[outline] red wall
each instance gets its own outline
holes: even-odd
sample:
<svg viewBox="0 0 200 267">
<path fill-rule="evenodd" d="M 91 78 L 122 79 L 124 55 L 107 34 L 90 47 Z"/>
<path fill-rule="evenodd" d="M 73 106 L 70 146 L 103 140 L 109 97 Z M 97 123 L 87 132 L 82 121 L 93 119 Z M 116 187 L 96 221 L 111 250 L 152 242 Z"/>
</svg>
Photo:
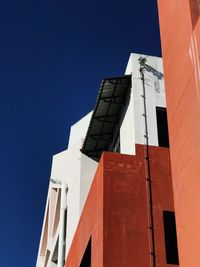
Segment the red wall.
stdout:
<svg viewBox="0 0 200 267">
<path fill-rule="evenodd" d="M 199 251 L 200 237 L 200 146 L 200 62 L 200 22 L 199 18 L 200 10 L 198 6 L 198 0 L 158 0 L 159 15 L 165 78 L 167 102 L 170 143 L 170 148 L 172 167 L 172 175 L 176 215 L 180 263 L 181 267 L 200 267 L 200 255 Z"/>
<path fill-rule="evenodd" d="M 138 144 L 137 149 L 137 156 L 122 155 L 117 153 L 104 153 L 99 164 L 95 177 L 82 213 L 76 233 L 66 261 L 66 267 L 79 267 L 84 252 L 89 239 L 92 237 L 92 267 L 124 267 L 131 266 L 150 267 L 149 240 L 147 194 L 147 182 L 145 178 L 144 153 L 144 146 Z M 153 199 L 155 230 L 156 259 L 157 267 L 167 267 L 165 256 L 164 234 L 162 214 L 163 210 L 173 210 L 173 202 L 171 178 L 169 153 L 168 149 L 164 148 L 150 147 L 150 153 L 153 195 Z"/>
</svg>

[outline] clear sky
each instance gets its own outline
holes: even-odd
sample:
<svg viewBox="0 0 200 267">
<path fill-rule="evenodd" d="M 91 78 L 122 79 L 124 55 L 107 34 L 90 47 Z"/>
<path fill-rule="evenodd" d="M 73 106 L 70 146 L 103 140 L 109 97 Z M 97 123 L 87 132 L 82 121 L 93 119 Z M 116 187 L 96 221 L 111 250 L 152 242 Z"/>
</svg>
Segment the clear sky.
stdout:
<svg viewBox="0 0 200 267">
<path fill-rule="evenodd" d="M 125 0 L 121 1 L 97 0 L 90 1 L 86 0 L 71 1 L 67 0 L 0 0 L 0 122 L 1 126 L 0 135 L 0 172 L 1 182 L 0 205 L 1 210 L 0 223 L 0 267 L 34 267 L 36 259 L 40 236 L 51 167 L 52 155 L 61 151 L 67 147 L 70 126 L 93 108 L 101 79 L 114 76 L 123 75 L 130 52 L 161 56 L 156 0 Z"/>
</svg>

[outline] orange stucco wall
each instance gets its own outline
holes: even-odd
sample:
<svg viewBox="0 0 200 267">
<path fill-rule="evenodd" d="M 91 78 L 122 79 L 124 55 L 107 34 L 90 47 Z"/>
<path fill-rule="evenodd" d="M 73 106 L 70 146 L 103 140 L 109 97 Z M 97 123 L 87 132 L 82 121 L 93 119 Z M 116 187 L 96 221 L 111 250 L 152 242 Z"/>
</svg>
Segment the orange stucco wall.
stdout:
<svg viewBox="0 0 200 267">
<path fill-rule="evenodd" d="M 198 0 L 158 0 L 159 17 L 160 21 L 161 38 L 165 77 L 170 143 L 170 148 L 172 167 L 172 175 L 176 216 L 179 251 L 180 267 L 200 267 L 200 255 L 199 251 L 200 237 L 200 21 L 199 17 L 200 11 L 200 7 L 198 7 Z"/>
<path fill-rule="evenodd" d="M 149 253 L 149 249 L 150 238 L 148 226 L 148 211 L 147 182 L 145 178 L 144 151 L 145 147 L 139 144 L 136 149 L 137 156 L 122 155 L 117 153 L 104 153 L 99 164 L 98 168 L 81 216 L 79 224 L 66 261 L 66 267 L 79 267 L 84 252 L 89 239 L 92 238 L 92 267 L 125 267 L 130 266 L 151 267 L 150 261 L 151 257 Z M 156 267 L 167 267 L 165 256 L 164 227 L 163 224 L 163 210 L 174 210 L 172 190 L 169 150 L 165 148 L 150 147 L 150 158 L 152 179 L 153 197 L 153 204 L 155 235 L 156 257 Z M 178 265 L 171 265 L 172 267 Z"/>
</svg>

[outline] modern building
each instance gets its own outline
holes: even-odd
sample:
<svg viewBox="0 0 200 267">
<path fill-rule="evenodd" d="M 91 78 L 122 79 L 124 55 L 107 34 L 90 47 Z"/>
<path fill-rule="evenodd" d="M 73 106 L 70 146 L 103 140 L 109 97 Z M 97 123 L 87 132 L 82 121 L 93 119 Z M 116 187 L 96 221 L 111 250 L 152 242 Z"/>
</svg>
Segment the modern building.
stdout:
<svg viewBox="0 0 200 267">
<path fill-rule="evenodd" d="M 52 167 L 46 207 L 36 267 L 125 267 L 129 266 L 151 267 L 178 266 L 179 262 L 176 235 L 176 230 L 171 175 L 166 108 L 162 60 L 161 58 L 136 54 L 131 54 L 128 63 L 125 73 L 122 77 L 107 78 L 102 81 L 94 109 L 87 115 L 71 127 L 68 149 L 54 156 Z"/>
<path fill-rule="evenodd" d="M 159 15 L 160 23 L 162 49 L 164 66 L 168 114 L 170 147 L 172 168 L 172 176 L 177 226 L 177 230 L 180 264 L 181 267 L 200 267 L 200 255 L 199 251 L 200 237 L 200 166 L 200 144 L 199 140 L 200 134 L 200 40 L 200 0 L 167 0 L 169 1 L 158 0 Z"/>
</svg>

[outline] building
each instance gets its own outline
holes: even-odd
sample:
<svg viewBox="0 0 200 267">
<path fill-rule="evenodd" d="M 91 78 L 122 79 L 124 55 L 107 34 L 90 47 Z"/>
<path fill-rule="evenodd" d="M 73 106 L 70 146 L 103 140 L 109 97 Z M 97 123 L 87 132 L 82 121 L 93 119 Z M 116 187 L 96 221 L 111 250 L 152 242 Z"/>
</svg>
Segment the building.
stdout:
<svg viewBox="0 0 200 267">
<path fill-rule="evenodd" d="M 200 240 L 200 181 L 199 177 L 200 169 L 200 144 L 199 140 L 200 132 L 200 34 L 200 0 L 179 0 L 175 1 L 171 0 L 166 1 L 158 0 L 160 27 L 165 78 L 169 128 L 170 146 L 172 169 L 172 175 L 177 227 L 178 244 L 181 267 L 200 267 L 200 261 L 199 246 Z"/>
<path fill-rule="evenodd" d="M 172 186 L 168 138 L 167 120 L 162 62 L 161 58 L 135 54 L 131 54 L 128 63 L 125 73 L 122 77 L 107 78 L 102 81 L 94 110 L 71 127 L 68 149 L 54 156 L 53 161 L 45 213 L 36 267 L 90 267 L 120 267 L 131 266 L 150 267 L 179 266 Z"/>
</svg>

